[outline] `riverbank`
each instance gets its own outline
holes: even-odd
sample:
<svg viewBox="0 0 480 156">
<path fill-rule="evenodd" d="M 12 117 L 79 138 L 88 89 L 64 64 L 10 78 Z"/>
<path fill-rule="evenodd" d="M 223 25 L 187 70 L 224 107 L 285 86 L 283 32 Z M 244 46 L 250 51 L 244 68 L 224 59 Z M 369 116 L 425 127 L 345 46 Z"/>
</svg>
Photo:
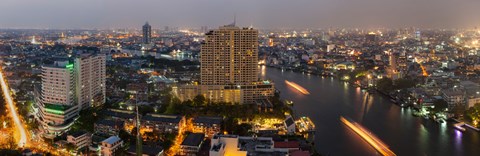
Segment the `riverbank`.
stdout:
<svg viewBox="0 0 480 156">
<path fill-rule="evenodd" d="M 309 116 L 316 126 L 315 140 L 315 149 L 320 153 L 327 155 L 375 155 L 376 151 L 373 149 L 344 125 L 340 122 L 339 117 L 344 116 L 352 119 L 352 120 L 361 124 L 382 140 L 398 155 L 438 155 L 438 153 L 447 153 L 450 155 L 474 155 L 480 152 L 476 147 L 480 145 L 479 134 L 468 131 L 459 136 L 457 131 L 453 129 L 451 124 L 438 124 L 412 115 L 412 109 L 405 109 L 391 104 L 390 98 L 383 96 L 378 93 L 370 94 L 366 91 L 341 81 L 337 78 L 332 77 L 309 75 L 291 71 L 282 71 L 281 69 L 265 68 L 265 74 L 260 75 L 262 79 L 269 79 L 275 82 L 276 88 L 281 91 L 281 95 L 282 99 L 287 99 L 294 102 L 293 108 L 296 116 Z M 290 87 L 283 83 L 286 80 L 294 82 L 308 90 L 311 94 L 305 95 Z M 344 149 L 348 146 L 348 150 Z"/>
</svg>

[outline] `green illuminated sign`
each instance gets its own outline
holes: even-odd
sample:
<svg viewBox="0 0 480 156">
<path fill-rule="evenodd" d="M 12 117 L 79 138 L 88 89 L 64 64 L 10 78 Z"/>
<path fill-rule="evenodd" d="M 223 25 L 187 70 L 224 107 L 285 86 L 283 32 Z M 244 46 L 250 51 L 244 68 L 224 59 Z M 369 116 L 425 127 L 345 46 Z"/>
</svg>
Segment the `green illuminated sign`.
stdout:
<svg viewBox="0 0 480 156">
<path fill-rule="evenodd" d="M 47 113 L 50 113 L 59 115 L 63 115 L 64 113 L 64 111 L 52 109 L 47 108 L 45 109 Z"/>
<path fill-rule="evenodd" d="M 69 63 L 71 64 L 67 64 L 66 67 L 68 69 L 73 69 L 74 66 L 73 63 Z"/>
</svg>

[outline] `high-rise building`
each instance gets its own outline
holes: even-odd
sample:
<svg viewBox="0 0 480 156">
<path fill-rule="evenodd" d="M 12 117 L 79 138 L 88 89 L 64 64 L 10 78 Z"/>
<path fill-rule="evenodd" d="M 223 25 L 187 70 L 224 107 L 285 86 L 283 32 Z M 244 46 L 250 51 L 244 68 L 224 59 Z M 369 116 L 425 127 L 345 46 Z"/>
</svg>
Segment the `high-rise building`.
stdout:
<svg viewBox="0 0 480 156">
<path fill-rule="evenodd" d="M 188 100 L 198 95 L 202 95 L 214 102 L 250 103 L 254 103 L 257 100 L 272 96 L 274 91 L 273 83 L 266 81 L 259 81 L 258 74 L 258 31 L 252 28 L 240 28 L 232 24 L 209 31 L 205 36 L 205 41 L 202 43 L 200 56 L 201 68 L 201 74 L 200 85 L 187 85 L 176 88 L 174 92 L 182 100 Z"/>
<path fill-rule="evenodd" d="M 150 44 L 151 42 L 151 35 L 152 37 L 151 27 L 147 21 L 144 26 L 143 24 L 142 30 L 143 34 L 143 44 Z"/>
<path fill-rule="evenodd" d="M 257 69 L 258 63 L 258 31 L 253 29 L 242 29 L 232 26 L 226 26 L 219 29 L 211 31 L 206 34 L 204 42 L 201 47 L 200 59 L 201 63 L 201 84 L 206 85 L 221 85 L 232 84 L 243 85 L 258 81 L 258 73 Z"/>
<path fill-rule="evenodd" d="M 69 129 L 78 116 L 80 110 L 95 106 L 102 105 L 105 101 L 105 54 L 90 53 L 88 54 L 80 54 L 72 58 L 57 58 L 54 63 L 42 66 L 41 85 L 35 86 L 35 107 L 36 117 L 41 124 L 41 129 L 45 137 L 52 138 L 61 134 Z"/>
<path fill-rule="evenodd" d="M 77 101 L 82 110 L 93 106 L 98 106 L 105 103 L 106 85 L 105 87 L 106 71 L 106 57 L 104 54 L 88 53 L 83 54 L 79 54 L 75 59 L 75 71 L 77 79 L 76 80 L 76 95 Z"/>
<path fill-rule="evenodd" d="M 35 95 L 36 109 L 36 117 L 41 125 L 40 127 L 45 137 L 52 138 L 67 130 L 73 123 L 78 116 L 79 112 L 79 108 L 76 104 L 75 95 L 75 83 L 74 64 L 67 59 L 59 59 L 52 64 L 42 66 L 42 72 L 41 77 L 42 81 L 41 85 L 37 85 L 35 88 Z"/>
</svg>

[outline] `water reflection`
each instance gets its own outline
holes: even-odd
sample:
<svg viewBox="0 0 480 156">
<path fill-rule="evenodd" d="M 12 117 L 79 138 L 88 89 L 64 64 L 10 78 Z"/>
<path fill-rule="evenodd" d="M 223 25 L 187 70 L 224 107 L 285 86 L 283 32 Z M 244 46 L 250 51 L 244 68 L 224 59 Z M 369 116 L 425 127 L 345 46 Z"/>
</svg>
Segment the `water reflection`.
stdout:
<svg viewBox="0 0 480 156">
<path fill-rule="evenodd" d="M 316 125 L 315 147 L 321 154 L 328 155 L 376 155 L 376 151 L 367 145 L 359 138 L 352 137 L 351 133 L 338 120 L 339 116 L 344 116 L 349 117 L 363 125 L 382 140 L 394 151 L 399 155 L 478 155 L 480 152 L 480 137 L 477 132 L 467 131 L 458 139 L 455 130 L 449 125 L 442 125 L 434 122 L 434 121 L 412 116 L 412 109 L 403 109 L 397 105 L 393 105 L 390 100 L 379 94 L 370 94 L 358 88 L 352 88 L 344 83 L 330 77 L 305 76 L 300 73 L 288 72 L 283 72 L 279 69 L 267 68 L 265 74 L 259 73 L 259 76 L 265 79 L 273 80 L 277 89 L 281 92 L 281 97 L 286 99 L 291 100 L 295 103 L 294 107 L 297 114 L 303 116 L 309 116 Z M 284 80 L 289 80 L 307 88 L 312 94 L 305 96 L 285 84 Z"/>
</svg>

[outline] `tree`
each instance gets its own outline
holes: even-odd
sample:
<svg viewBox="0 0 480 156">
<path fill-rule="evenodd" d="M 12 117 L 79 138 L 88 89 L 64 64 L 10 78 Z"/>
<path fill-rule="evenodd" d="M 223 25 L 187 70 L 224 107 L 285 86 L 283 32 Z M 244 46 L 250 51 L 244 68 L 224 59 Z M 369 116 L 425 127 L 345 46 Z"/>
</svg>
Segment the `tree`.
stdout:
<svg viewBox="0 0 480 156">
<path fill-rule="evenodd" d="M 206 98 L 202 95 L 198 94 L 200 95 L 195 96 L 193 100 L 194 105 L 197 106 L 203 106 L 205 104 L 206 100 Z"/>
<path fill-rule="evenodd" d="M 474 106 L 469 108 L 465 113 L 465 116 L 467 120 L 473 123 L 473 125 L 478 127 L 479 124 L 478 123 L 480 119 L 480 104 L 475 104 Z"/>
<path fill-rule="evenodd" d="M 448 104 L 445 100 L 441 99 L 437 100 L 433 102 L 434 108 L 431 110 L 435 113 L 436 113 L 440 112 L 445 111 L 446 108 L 448 108 Z"/>
<path fill-rule="evenodd" d="M 249 130 L 253 128 L 252 127 L 251 125 L 246 123 L 242 123 L 242 124 L 235 126 L 233 133 L 233 134 L 237 134 L 241 136 L 245 136 L 249 135 Z"/>
<path fill-rule="evenodd" d="M 76 149 L 75 145 L 71 143 L 67 143 L 66 145 L 65 143 L 65 149 L 66 147 L 67 151 L 71 151 L 69 152 L 76 150 Z"/>
<path fill-rule="evenodd" d="M 415 86 L 415 81 L 414 81 L 410 79 L 404 78 L 400 78 L 402 79 L 398 79 L 394 81 L 395 87 L 395 89 L 403 89 L 410 88 Z"/>
<path fill-rule="evenodd" d="M 379 90 L 387 93 L 393 90 L 393 83 L 392 79 L 388 78 L 382 78 L 377 81 L 377 85 L 376 85 Z"/>
<path fill-rule="evenodd" d="M 119 136 L 118 134 L 119 138 L 120 138 L 125 141 L 128 142 L 130 140 L 131 136 L 128 132 L 123 129 L 122 128 L 119 132 Z"/>
<path fill-rule="evenodd" d="M 466 111 L 464 106 L 460 104 L 459 104 L 455 105 L 455 106 L 452 111 L 454 114 L 454 115 L 458 117 L 459 116 L 463 115 L 465 112 Z"/>
</svg>

